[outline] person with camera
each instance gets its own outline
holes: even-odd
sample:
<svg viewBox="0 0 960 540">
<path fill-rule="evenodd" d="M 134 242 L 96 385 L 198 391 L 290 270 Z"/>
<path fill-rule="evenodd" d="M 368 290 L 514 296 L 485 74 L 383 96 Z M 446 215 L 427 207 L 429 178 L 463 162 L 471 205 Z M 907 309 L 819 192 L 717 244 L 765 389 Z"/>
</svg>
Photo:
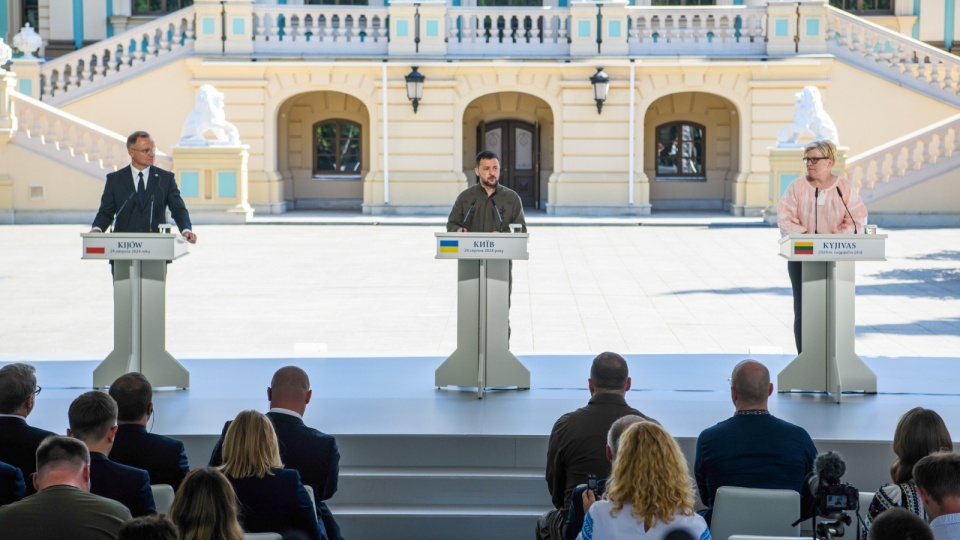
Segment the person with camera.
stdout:
<svg viewBox="0 0 960 540">
<path fill-rule="evenodd" d="M 694 490 L 689 481 L 689 474 L 685 458 L 673 436 L 658 424 L 646 420 L 630 425 L 620 437 L 618 451 L 613 463 L 613 471 L 606 485 L 605 499 L 597 500 L 592 490 L 583 492 L 582 501 L 587 513 L 579 538 L 583 540 L 619 538 L 660 538 L 672 530 L 681 529 L 699 540 L 710 540 L 711 536 L 705 520 L 694 511 Z"/>
<path fill-rule="evenodd" d="M 605 478 L 610 474 L 611 466 L 604 449 L 608 430 L 615 420 L 628 415 L 636 415 L 646 420 L 650 419 L 626 403 L 625 396 L 631 384 L 626 360 L 617 353 L 603 352 L 593 359 L 588 386 L 591 396 L 586 406 L 563 415 L 555 422 L 548 443 L 546 472 L 545 476 L 554 506 L 538 519 L 536 534 L 537 540 L 559 540 L 565 537 L 564 530 L 573 490 L 579 485 L 587 483 L 589 475 L 593 475 L 599 479 Z"/>
<path fill-rule="evenodd" d="M 703 431 L 697 439 L 694 472 L 701 501 L 707 507 L 702 513 L 709 524 L 716 493 L 720 486 L 729 486 L 770 489 L 790 489 L 804 495 L 804 478 L 812 468 L 817 452 L 811 437 L 803 428 L 772 416 L 768 410 L 768 399 L 773 390 L 768 369 L 758 361 L 747 359 L 734 366 L 730 381 L 731 398 L 737 410 L 733 417 Z"/>
</svg>

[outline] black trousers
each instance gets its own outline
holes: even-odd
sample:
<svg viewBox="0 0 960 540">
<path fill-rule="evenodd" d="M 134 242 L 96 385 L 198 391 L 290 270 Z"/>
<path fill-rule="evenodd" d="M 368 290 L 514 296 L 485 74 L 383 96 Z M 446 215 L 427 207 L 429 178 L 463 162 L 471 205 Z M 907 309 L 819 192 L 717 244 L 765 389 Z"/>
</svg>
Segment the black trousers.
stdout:
<svg viewBox="0 0 960 540">
<path fill-rule="evenodd" d="M 801 351 L 801 332 L 802 310 L 802 267 L 803 263 L 798 261 L 788 261 L 788 272 L 791 283 L 793 296 L 794 316 L 794 331 L 797 350 L 799 355 Z"/>
</svg>

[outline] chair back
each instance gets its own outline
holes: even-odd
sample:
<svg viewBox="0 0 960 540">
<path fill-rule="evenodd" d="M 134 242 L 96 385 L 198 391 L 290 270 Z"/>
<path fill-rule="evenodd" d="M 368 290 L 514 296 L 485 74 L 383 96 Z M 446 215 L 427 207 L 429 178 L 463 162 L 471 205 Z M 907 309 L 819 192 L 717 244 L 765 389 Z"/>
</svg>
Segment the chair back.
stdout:
<svg viewBox="0 0 960 540">
<path fill-rule="evenodd" d="M 714 540 L 728 540 L 735 535 L 760 535 L 794 537 L 800 537 L 800 525 L 790 525 L 800 518 L 800 494 L 792 490 L 748 488 L 725 486 L 718 488 L 714 502 L 711 526 L 711 535 Z"/>
<path fill-rule="evenodd" d="M 172 486 L 167 484 L 158 484 L 154 485 L 151 485 L 151 489 L 155 504 L 157 513 L 162 514 L 169 514 L 170 509 L 174 499 L 175 494 Z"/>
<path fill-rule="evenodd" d="M 793 540 L 797 537 L 789 536 L 770 536 L 748 535 L 734 535 L 729 537 L 729 540 Z"/>
<path fill-rule="evenodd" d="M 312 486 L 304 484 L 304 488 L 305 488 L 314 506 L 315 508 L 316 506 L 315 495 Z"/>
<path fill-rule="evenodd" d="M 283 540 L 283 536 L 281 534 L 273 532 L 269 532 L 265 533 L 244 533 L 243 538 L 246 540 Z"/>
</svg>

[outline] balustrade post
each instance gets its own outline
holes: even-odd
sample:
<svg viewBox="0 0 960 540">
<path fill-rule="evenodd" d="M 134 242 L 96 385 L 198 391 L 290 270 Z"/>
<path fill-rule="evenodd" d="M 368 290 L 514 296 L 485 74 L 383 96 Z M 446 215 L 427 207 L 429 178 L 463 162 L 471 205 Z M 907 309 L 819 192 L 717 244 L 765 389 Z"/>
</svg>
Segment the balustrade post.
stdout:
<svg viewBox="0 0 960 540">
<path fill-rule="evenodd" d="M 794 56 L 798 50 L 796 42 L 798 17 L 797 16 L 798 4 L 794 2 L 771 2 L 767 4 L 768 29 L 767 54 L 772 57 L 779 56 Z"/>
<path fill-rule="evenodd" d="M 598 34 L 598 14 L 602 19 L 604 2 L 578 1 L 569 3 L 570 15 L 570 57 L 596 57 L 606 44 L 602 38 L 602 34 Z"/>
<path fill-rule="evenodd" d="M 797 50 L 798 54 L 823 54 L 827 52 L 826 34 L 828 29 L 827 10 L 826 0 L 801 0 L 798 7 L 799 21 L 799 32 Z"/>
<path fill-rule="evenodd" d="M 34 57 L 25 57 L 15 58 L 12 61 L 11 71 L 15 73 L 16 86 L 16 90 L 23 94 L 38 100 L 42 99 L 42 91 L 40 75 L 41 63 L 41 59 Z"/>
<path fill-rule="evenodd" d="M 15 74 L 0 68 L 0 145 L 8 142 L 12 137 L 16 129 L 16 120 L 11 101 L 11 92 L 15 89 L 16 79 Z"/>
<path fill-rule="evenodd" d="M 253 14 L 253 0 L 226 0 L 223 4 L 224 9 L 225 33 L 226 38 L 224 45 L 226 55 L 249 56 L 254 51 L 252 38 L 254 29 Z"/>
<path fill-rule="evenodd" d="M 601 50 L 603 55 L 620 56 L 626 56 L 629 51 L 628 35 L 629 27 L 629 14 L 627 10 L 628 0 L 615 0 L 602 2 L 601 7 Z"/>
<path fill-rule="evenodd" d="M 194 222 L 219 223 L 245 223 L 251 218 L 254 212 L 248 201 L 249 182 L 248 177 L 248 168 L 249 146 L 240 144 L 231 145 L 185 146 L 181 143 L 172 148 L 173 169 L 179 179 L 181 195 L 187 204 Z"/>
<path fill-rule="evenodd" d="M 194 47 L 195 53 L 199 55 L 223 55 L 225 46 L 223 39 L 223 14 L 225 7 L 220 0 L 196 0 L 194 4 L 196 20 L 196 41 Z"/>
<path fill-rule="evenodd" d="M 421 54 L 445 56 L 447 50 L 445 39 L 446 3 L 441 0 L 395 0 L 390 3 L 388 10 L 390 21 L 390 41 L 387 52 L 391 56 L 405 56 Z"/>
</svg>

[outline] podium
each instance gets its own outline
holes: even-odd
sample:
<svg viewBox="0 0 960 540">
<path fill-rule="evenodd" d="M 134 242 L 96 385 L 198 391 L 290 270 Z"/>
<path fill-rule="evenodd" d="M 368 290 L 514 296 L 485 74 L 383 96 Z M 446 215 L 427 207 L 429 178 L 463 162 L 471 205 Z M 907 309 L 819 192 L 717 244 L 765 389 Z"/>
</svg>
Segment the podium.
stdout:
<svg viewBox="0 0 960 540">
<path fill-rule="evenodd" d="M 801 353 L 778 374 L 778 392 L 798 390 L 832 393 L 839 404 L 842 392 L 877 393 L 877 377 L 855 353 L 855 261 L 885 261 L 885 235 L 869 234 L 844 235 L 802 234 L 783 237 L 780 241 L 780 255 L 790 261 L 802 261 L 802 288 Z"/>
<path fill-rule="evenodd" d="M 436 233 L 436 259 L 457 259 L 458 264 L 457 348 L 435 372 L 435 383 L 438 388 L 449 386 L 476 387 L 481 400 L 487 388 L 510 388 L 526 389 L 530 387 L 530 371 L 508 350 L 508 323 L 510 292 L 510 263 L 512 259 L 528 260 L 527 243 L 529 235 L 525 233 Z"/>
<path fill-rule="evenodd" d="M 175 260 L 188 254 L 187 241 L 175 233 L 82 233 L 82 259 L 114 260 L 114 350 L 95 368 L 92 385 L 96 388 L 107 387 L 120 376 L 129 372 L 141 372 L 151 383 L 153 387 L 189 388 L 189 373 L 165 348 L 165 286 L 167 261 Z"/>
</svg>

